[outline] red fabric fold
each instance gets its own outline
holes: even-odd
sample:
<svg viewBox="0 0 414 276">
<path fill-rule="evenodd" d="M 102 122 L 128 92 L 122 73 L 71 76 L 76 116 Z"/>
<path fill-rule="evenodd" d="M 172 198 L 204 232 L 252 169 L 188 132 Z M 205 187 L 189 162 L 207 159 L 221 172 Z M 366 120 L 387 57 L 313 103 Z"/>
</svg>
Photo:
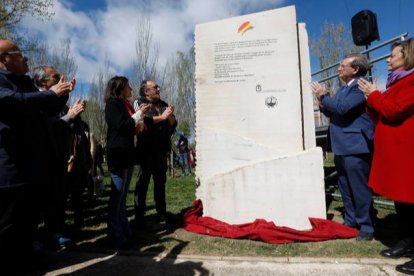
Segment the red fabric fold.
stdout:
<svg viewBox="0 0 414 276">
<path fill-rule="evenodd" d="M 135 111 L 132 105 L 129 101 L 129 100 L 124 99 L 124 105 L 127 110 L 129 115 L 132 116 L 135 112 Z M 137 124 L 135 131 L 136 137 L 140 137 L 139 136 L 141 132 L 140 126 L 138 125 Z M 143 129 L 147 129 L 146 128 L 144 123 Z"/>
<path fill-rule="evenodd" d="M 195 200 L 192 208 L 185 213 L 184 218 L 184 229 L 190 232 L 214 236 L 236 239 L 247 239 L 275 244 L 280 244 L 298 242 L 321 241 L 335 239 L 343 239 L 355 237 L 358 233 L 358 230 L 346 226 L 329 220 L 316 218 L 309 218 L 312 228 L 308 231 L 297 230 L 287 227 L 278 226 L 271 222 L 261 219 L 257 219 L 251 223 L 232 225 L 223 222 L 210 217 L 202 217 L 203 207 L 201 200 Z"/>
</svg>

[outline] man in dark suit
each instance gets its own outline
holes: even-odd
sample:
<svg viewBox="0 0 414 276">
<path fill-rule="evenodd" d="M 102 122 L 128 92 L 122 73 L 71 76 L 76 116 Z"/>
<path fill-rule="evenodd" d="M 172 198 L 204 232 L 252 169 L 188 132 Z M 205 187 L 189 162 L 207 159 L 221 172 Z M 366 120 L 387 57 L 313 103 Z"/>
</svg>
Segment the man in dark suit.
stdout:
<svg viewBox="0 0 414 276">
<path fill-rule="evenodd" d="M 73 90 L 73 82 L 64 82 L 63 78 L 47 92 L 39 92 L 33 83 L 32 79 L 25 75 L 28 71 L 27 59 L 16 44 L 9 40 L 0 40 L 0 258 L 4 266 L 8 265 L 12 266 L 15 262 L 29 261 L 31 251 L 32 231 L 35 223 L 34 219 L 35 215 L 33 210 L 38 209 L 33 205 L 36 201 L 33 195 L 37 182 L 36 171 L 46 165 L 42 162 L 44 154 L 42 145 L 37 143 L 41 138 L 41 133 L 36 127 L 43 123 L 39 117 L 40 110 L 53 112 L 63 102 L 68 93 Z"/>
<path fill-rule="evenodd" d="M 345 57 L 337 69 L 339 76 L 344 84 L 337 92 L 335 97 L 331 97 L 325 87 L 316 82 L 312 83 L 311 87 L 316 96 L 319 101 L 320 109 L 326 116 L 330 117 L 329 136 L 329 140 L 332 150 L 335 155 L 335 164 L 338 174 L 338 183 L 341 193 L 344 206 L 344 224 L 351 227 L 358 228 L 360 231 L 357 240 L 372 240 L 374 236 L 374 230 L 372 212 L 372 192 L 367 183 L 369 174 L 371 160 L 372 142 L 374 129 L 374 125 L 366 111 L 366 100 L 363 93 L 358 87 L 357 82 L 358 78 L 365 76 L 370 67 L 370 63 L 365 56 L 358 54 L 352 54 Z"/>
</svg>

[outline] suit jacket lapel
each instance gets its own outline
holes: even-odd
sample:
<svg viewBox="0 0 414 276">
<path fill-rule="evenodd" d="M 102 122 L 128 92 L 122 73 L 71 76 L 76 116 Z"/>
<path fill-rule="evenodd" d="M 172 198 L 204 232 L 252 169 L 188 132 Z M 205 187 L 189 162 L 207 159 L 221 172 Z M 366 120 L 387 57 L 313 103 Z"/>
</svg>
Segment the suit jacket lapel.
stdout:
<svg viewBox="0 0 414 276">
<path fill-rule="evenodd" d="M 342 86 L 340 89 L 338 89 L 336 96 L 338 99 L 342 98 L 346 95 L 347 89 L 347 85 Z"/>
</svg>

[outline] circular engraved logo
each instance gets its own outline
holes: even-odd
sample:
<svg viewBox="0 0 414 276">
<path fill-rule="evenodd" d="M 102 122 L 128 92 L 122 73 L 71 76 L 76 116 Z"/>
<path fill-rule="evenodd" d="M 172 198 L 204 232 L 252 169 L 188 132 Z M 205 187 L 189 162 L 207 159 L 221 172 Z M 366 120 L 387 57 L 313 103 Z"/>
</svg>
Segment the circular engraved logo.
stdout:
<svg viewBox="0 0 414 276">
<path fill-rule="evenodd" d="M 265 103 L 267 107 L 272 108 L 273 108 L 278 105 L 278 103 L 277 98 L 273 96 L 270 96 L 266 98 Z"/>
</svg>

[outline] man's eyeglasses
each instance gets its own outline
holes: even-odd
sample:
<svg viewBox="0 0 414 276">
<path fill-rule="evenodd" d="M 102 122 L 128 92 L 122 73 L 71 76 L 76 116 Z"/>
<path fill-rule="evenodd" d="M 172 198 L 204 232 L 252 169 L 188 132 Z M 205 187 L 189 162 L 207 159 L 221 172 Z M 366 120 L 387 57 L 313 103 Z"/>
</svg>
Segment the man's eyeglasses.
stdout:
<svg viewBox="0 0 414 276">
<path fill-rule="evenodd" d="M 340 68 L 351 67 L 353 66 L 350 64 L 346 64 L 340 63 L 339 66 Z"/>
<path fill-rule="evenodd" d="M 158 85 L 156 85 L 152 87 L 148 87 L 147 89 L 152 89 L 159 90 L 162 88 Z"/>
<path fill-rule="evenodd" d="M 0 55 L 15 55 L 22 58 L 26 58 L 22 52 L 20 51 L 9 51 L 11 52 L 6 52 L 0 53 Z"/>
</svg>

